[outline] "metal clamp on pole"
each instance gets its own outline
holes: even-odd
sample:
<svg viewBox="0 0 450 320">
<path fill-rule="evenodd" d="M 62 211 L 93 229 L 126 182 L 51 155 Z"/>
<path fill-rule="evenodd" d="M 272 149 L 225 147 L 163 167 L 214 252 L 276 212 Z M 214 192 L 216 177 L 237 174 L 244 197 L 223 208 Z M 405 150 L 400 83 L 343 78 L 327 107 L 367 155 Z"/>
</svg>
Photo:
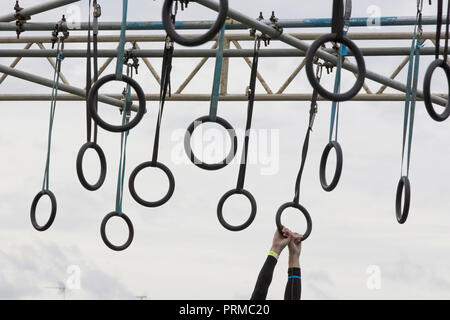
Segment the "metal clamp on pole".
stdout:
<svg viewBox="0 0 450 320">
<path fill-rule="evenodd" d="M 257 35 L 257 30 L 255 28 L 251 28 L 250 31 L 250 36 L 253 37 L 258 37 L 262 41 L 263 41 L 265 46 L 271 45 L 270 44 L 270 40 L 271 42 L 272 37 L 266 34 L 263 34 Z M 269 26 L 276 30 L 281 34 L 283 33 L 283 29 L 279 23 L 278 22 L 279 19 L 275 16 L 275 12 L 273 10 L 270 18 L 270 22 Z M 261 11 L 259 17 L 255 20 L 261 21 L 265 20 Z"/>
<path fill-rule="evenodd" d="M 23 29 L 23 25 L 26 21 L 31 19 L 32 18 L 28 15 L 24 15 L 20 14 L 20 10 L 21 11 L 24 9 L 19 5 L 19 1 L 17 0 L 15 6 L 14 5 L 16 24 L 16 29 L 17 39 L 19 39 L 20 35 L 24 30 Z"/>
</svg>

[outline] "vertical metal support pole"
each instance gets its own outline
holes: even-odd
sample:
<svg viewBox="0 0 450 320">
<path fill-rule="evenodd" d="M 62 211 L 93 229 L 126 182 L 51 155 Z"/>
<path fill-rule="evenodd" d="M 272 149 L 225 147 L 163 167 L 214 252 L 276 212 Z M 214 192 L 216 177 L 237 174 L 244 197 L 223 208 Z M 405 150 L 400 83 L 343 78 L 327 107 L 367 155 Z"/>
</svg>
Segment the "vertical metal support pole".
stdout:
<svg viewBox="0 0 450 320">
<path fill-rule="evenodd" d="M 229 69 L 229 59 L 230 58 L 226 57 L 223 59 L 222 66 L 220 85 L 220 95 L 224 95 L 227 94 L 228 79 Z M 229 41 L 226 37 L 224 43 L 224 49 L 230 49 L 230 39 Z"/>
</svg>

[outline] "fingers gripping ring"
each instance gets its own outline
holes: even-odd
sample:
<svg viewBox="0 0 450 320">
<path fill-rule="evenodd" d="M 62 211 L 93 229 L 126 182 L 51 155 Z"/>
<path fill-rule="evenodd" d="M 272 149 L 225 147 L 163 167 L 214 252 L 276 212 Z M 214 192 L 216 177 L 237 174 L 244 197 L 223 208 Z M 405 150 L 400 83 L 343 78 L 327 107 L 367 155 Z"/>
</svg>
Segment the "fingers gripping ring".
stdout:
<svg viewBox="0 0 450 320">
<path fill-rule="evenodd" d="M 282 234 L 283 225 L 281 223 L 281 217 L 284 210 L 288 208 L 295 208 L 301 211 L 303 214 L 306 220 L 307 224 L 307 228 L 302 237 L 302 241 L 306 240 L 309 236 L 312 230 L 312 221 L 309 212 L 301 205 L 294 202 L 290 202 L 283 204 L 278 210 L 276 216 L 276 223 L 278 231 Z"/>
<path fill-rule="evenodd" d="M 170 199 L 174 192 L 175 186 L 175 180 L 173 175 L 169 168 L 163 164 L 158 162 L 149 161 L 141 164 L 133 170 L 130 176 L 129 181 L 129 189 L 131 194 L 135 201 L 142 205 L 146 207 L 157 207 L 162 205 L 166 203 Z M 137 175 L 144 169 L 149 167 L 154 168 L 158 168 L 162 170 L 166 175 L 168 179 L 169 183 L 169 187 L 168 191 L 165 196 L 161 199 L 157 201 L 147 201 L 141 198 L 137 193 L 135 187 L 135 180 Z"/>
<path fill-rule="evenodd" d="M 423 89 L 424 99 L 425 106 L 428 113 L 435 121 L 444 121 L 450 116 L 450 112 L 449 99 L 442 113 L 438 113 L 434 110 L 431 98 L 431 82 L 432 76 L 435 70 L 439 67 L 443 69 L 446 75 L 447 83 L 450 84 L 450 67 L 445 61 L 441 59 L 437 59 L 431 63 L 427 70 L 425 74 L 424 81 Z M 448 95 L 450 98 L 450 85 L 448 91 Z"/>
<path fill-rule="evenodd" d="M 104 153 L 102 149 L 99 145 L 94 142 L 88 142 L 83 145 L 79 151 L 77 158 L 76 163 L 77 174 L 80 182 L 86 190 L 94 191 L 100 188 L 104 182 L 106 177 L 107 169 L 106 158 Z M 94 184 L 90 184 L 86 179 L 84 175 L 83 168 L 83 159 L 85 154 L 88 149 L 92 149 L 96 151 L 100 161 L 100 175 L 98 181 Z"/>
<path fill-rule="evenodd" d="M 396 206 L 395 204 L 397 221 L 401 224 L 405 223 L 407 219 L 409 211 L 410 206 L 411 192 L 410 183 L 408 177 L 404 176 L 402 176 L 399 182 L 397 187 L 396 200 Z M 404 198 L 403 211 L 402 208 L 402 202 L 401 204 L 402 199 L 403 191 L 404 193 Z"/>
<path fill-rule="evenodd" d="M 45 190 L 38 193 L 33 200 L 31 207 L 30 214 L 31 222 L 34 228 L 39 231 L 44 231 L 50 228 L 50 227 L 53 223 L 55 219 L 57 210 L 57 202 L 55 197 L 53 193 L 49 190 Z M 43 196 L 46 195 L 50 198 L 51 202 L 51 211 L 49 219 L 46 224 L 42 226 L 38 224 L 36 217 L 36 208 L 38 203 L 42 196 Z"/>
<path fill-rule="evenodd" d="M 366 72 L 364 57 L 356 44 L 347 37 L 345 36 L 338 38 L 335 33 L 332 33 L 321 36 L 314 41 L 309 48 L 306 54 L 306 65 L 305 65 L 307 76 L 311 85 L 320 95 L 326 99 L 334 101 L 344 101 L 349 100 L 355 96 L 361 89 L 364 83 Z M 316 52 L 323 44 L 330 41 L 341 43 L 347 46 L 351 51 L 355 57 L 358 65 L 357 79 L 354 85 L 349 91 L 342 93 L 332 93 L 323 88 L 316 77 L 313 65 Z"/>
<path fill-rule="evenodd" d="M 107 215 L 104 218 L 101 224 L 101 235 L 102 239 L 106 246 L 115 251 L 120 251 L 124 250 L 129 247 L 129 246 L 132 242 L 134 237 L 134 230 L 133 225 L 131 221 L 128 216 L 123 213 L 119 214 L 118 212 L 112 212 Z M 127 241 L 122 245 L 117 246 L 111 243 L 107 237 L 106 232 L 106 225 L 108 222 L 112 217 L 119 217 L 123 219 L 126 223 L 128 227 L 129 231 L 129 235 Z"/>
<path fill-rule="evenodd" d="M 244 189 L 238 190 L 240 189 L 232 189 L 224 194 L 219 201 L 217 208 L 217 213 L 218 219 L 222 226 L 231 231 L 240 231 L 246 229 L 252 223 L 255 218 L 257 210 L 257 205 L 255 200 L 251 193 Z M 225 202 L 228 198 L 235 194 L 241 194 L 248 198 L 251 204 L 251 212 L 249 217 L 243 224 L 236 226 L 232 225 L 225 221 L 223 214 L 223 206 Z"/>
<path fill-rule="evenodd" d="M 101 78 L 94 83 L 91 88 L 88 95 L 88 105 L 92 117 L 97 124 L 104 129 L 111 132 L 122 132 L 130 130 L 134 127 L 140 122 L 144 115 L 146 111 L 146 100 L 144 92 L 140 86 L 135 80 L 130 77 L 123 75 L 120 80 L 117 79 L 115 74 L 111 74 Z M 101 86 L 108 82 L 115 81 L 121 81 L 126 83 L 130 85 L 135 91 L 138 97 L 139 105 L 137 113 L 131 121 L 125 124 L 121 125 L 112 125 L 106 122 L 102 119 L 100 117 L 95 103 L 96 97 Z"/>
<path fill-rule="evenodd" d="M 326 191 L 332 191 L 337 185 L 341 176 L 343 165 L 343 154 L 342 149 L 340 145 L 337 141 L 331 141 L 325 148 L 321 158 L 320 164 L 319 175 L 322 188 Z M 326 170 L 327 160 L 331 149 L 334 149 L 336 153 L 336 167 L 335 171 L 334 176 L 330 184 L 327 183 L 326 176 Z"/>
<path fill-rule="evenodd" d="M 219 117 L 213 120 L 208 116 L 203 116 L 194 121 L 188 128 L 184 139 L 184 143 L 185 151 L 188 157 L 192 163 L 201 168 L 207 170 L 217 170 L 223 168 L 231 162 L 235 156 L 237 151 L 237 138 L 236 133 L 231 124 L 224 119 Z M 231 148 L 226 158 L 221 161 L 217 163 L 210 164 L 204 162 L 197 158 L 193 152 L 191 145 L 191 140 L 193 133 L 198 126 L 202 124 L 208 122 L 214 122 L 220 125 L 225 128 L 228 133 L 230 137 L 231 143 Z"/>
<path fill-rule="evenodd" d="M 209 30 L 204 34 L 197 37 L 190 38 L 186 38 L 177 33 L 171 17 L 172 5 L 175 0 L 165 0 L 163 5 L 162 16 L 162 21 L 164 28 L 169 36 L 177 43 L 186 46 L 195 46 L 200 45 L 214 38 L 214 37 L 219 31 L 222 27 L 226 20 L 227 15 L 228 11 L 228 0 L 220 0 L 219 11 L 217 19 Z"/>
</svg>

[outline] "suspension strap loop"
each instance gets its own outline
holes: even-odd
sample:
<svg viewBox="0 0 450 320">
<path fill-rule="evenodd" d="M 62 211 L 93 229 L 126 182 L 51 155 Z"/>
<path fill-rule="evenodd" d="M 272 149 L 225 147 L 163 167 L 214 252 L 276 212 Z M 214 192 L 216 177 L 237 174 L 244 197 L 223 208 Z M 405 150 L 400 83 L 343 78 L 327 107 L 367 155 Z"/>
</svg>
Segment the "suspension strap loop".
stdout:
<svg viewBox="0 0 450 320">
<path fill-rule="evenodd" d="M 235 130 L 229 122 L 222 118 L 217 116 L 217 109 L 219 97 L 220 81 L 222 68 L 223 52 L 223 48 L 225 33 L 225 25 L 223 25 L 219 34 L 218 39 L 215 68 L 213 84 L 209 114 L 201 117 L 193 121 L 187 129 L 184 140 L 184 146 L 186 154 L 192 163 L 201 168 L 207 170 L 217 170 L 222 168 L 229 164 L 235 157 L 237 150 L 237 138 Z M 198 158 L 194 153 L 192 149 L 191 140 L 194 131 L 198 127 L 207 122 L 215 123 L 226 129 L 231 142 L 231 147 L 228 153 L 224 159 L 215 163 L 207 163 Z"/>
<path fill-rule="evenodd" d="M 406 176 L 409 176 L 409 169 L 411 149 L 413 132 L 415 109 L 419 68 L 421 43 L 422 27 L 422 14 L 421 7 L 418 6 L 416 25 L 414 29 L 409 60 L 407 80 L 406 87 L 407 85 L 406 91 L 404 115 L 403 134 L 402 150 L 401 173 L 402 175 L 403 171 L 407 134 L 408 138 L 406 157 Z"/>
<path fill-rule="evenodd" d="M 318 90 L 314 89 L 311 102 L 309 115 L 310 114 L 308 126 L 303 145 L 302 152 L 302 156 L 300 168 L 296 179 L 295 188 L 295 194 L 292 202 L 283 203 L 277 211 L 275 218 L 276 225 L 279 233 L 283 235 L 282 231 L 283 227 L 281 219 L 283 213 L 286 209 L 290 208 L 294 208 L 301 212 L 305 218 L 307 225 L 305 232 L 302 233 L 302 241 L 306 240 L 309 236 L 312 230 L 312 220 L 308 210 L 299 203 L 300 198 L 300 194 L 301 180 L 303 172 L 306 162 L 309 145 L 310 135 L 318 109 L 317 108 Z M 317 64 L 315 76 L 319 83 L 321 78 L 322 72 L 323 64 Z"/>
<path fill-rule="evenodd" d="M 87 138 L 87 142 L 91 142 L 92 119 L 89 108 L 88 102 L 88 97 L 89 91 L 92 85 L 91 77 L 92 73 L 91 66 L 92 68 L 91 57 L 92 59 L 91 48 L 91 5 L 92 1 L 89 0 L 88 21 L 87 47 L 86 73 L 86 120 Z"/>
<path fill-rule="evenodd" d="M 396 200 L 395 208 L 397 221 L 401 224 L 405 223 L 408 216 L 410 205 L 410 192 L 409 171 L 413 132 L 418 79 L 422 29 L 422 10 L 423 2 L 422 0 L 418 0 L 417 5 L 417 9 L 416 24 L 414 28 L 413 36 L 409 61 L 406 89 L 405 106 L 403 128 L 402 150 L 401 171 L 401 177 L 397 187 Z M 405 158 L 406 155 L 406 172 L 404 175 L 403 173 Z M 404 192 L 404 197 L 403 210 L 402 207 L 402 198 Z"/>
<path fill-rule="evenodd" d="M 249 142 L 253 113 L 256 85 L 257 74 L 259 58 L 259 52 L 263 36 L 255 38 L 253 60 L 251 70 L 250 81 L 247 93 L 248 98 L 247 117 L 243 150 L 239 170 L 236 188 L 225 193 L 220 199 L 217 208 L 217 216 L 219 221 L 223 227 L 231 231 L 240 231 L 245 229 L 252 224 L 256 216 L 257 206 L 254 196 L 248 191 L 244 189 L 246 171 L 249 146 Z M 234 194 L 244 195 L 250 202 L 251 206 L 251 211 L 249 216 L 245 222 L 240 225 L 232 225 L 225 220 L 223 212 L 223 207 L 226 200 Z"/>
<path fill-rule="evenodd" d="M 219 97 L 220 85 L 221 75 L 222 71 L 223 53 L 224 46 L 225 24 L 221 29 L 218 36 L 217 45 L 217 49 L 215 67 L 214 75 L 212 92 L 211 97 L 210 110 L 209 114 L 211 121 L 215 121 L 217 116 L 217 110 Z"/>
<path fill-rule="evenodd" d="M 44 176 L 41 190 L 35 197 L 32 202 L 30 210 L 30 218 L 32 225 L 36 230 L 41 232 L 47 230 L 53 223 L 55 219 L 57 210 L 57 203 L 55 195 L 49 190 L 50 162 L 52 135 L 53 126 L 59 85 L 61 68 L 61 63 L 64 58 L 64 56 L 62 52 L 64 48 L 64 40 L 68 35 L 68 31 L 62 31 L 64 36 L 59 36 L 59 27 L 60 23 L 58 23 L 52 36 L 56 36 L 55 42 L 57 45 L 57 55 L 54 73 L 51 98 L 50 114 L 48 134 L 47 153 Z M 45 224 L 41 225 L 37 222 L 36 213 L 36 209 L 39 201 L 44 195 L 49 196 L 51 203 L 51 210 L 49 218 Z"/>
<path fill-rule="evenodd" d="M 336 38 L 338 41 L 341 40 L 344 35 L 344 5 L 343 0 L 333 0 L 332 21 L 332 33 L 336 33 Z"/>
<path fill-rule="evenodd" d="M 152 160 L 144 162 L 137 166 L 132 172 L 129 179 L 129 187 L 130 193 L 134 200 L 145 207 L 157 207 L 166 203 L 172 197 L 175 187 L 175 180 L 173 175 L 169 168 L 162 163 L 158 162 L 158 155 L 161 124 L 162 118 L 166 97 L 167 95 L 171 95 L 170 75 L 172 68 L 172 63 L 174 47 L 174 43 L 170 37 L 166 36 L 165 42 L 161 75 L 160 96 L 159 110 L 158 115 L 155 134 Z M 144 169 L 149 168 L 156 168 L 164 172 L 168 179 L 169 187 L 165 196 L 158 200 L 152 201 L 145 200 L 136 192 L 135 181 L 137 175 Z M 173 22 L 175 19 L 175 13 L 172 16 Z"/>
<path fill-rule="evenodd" d="M 308 153 L 310 134 L 312 130 L 316 114 L 318 110 L 317 107 L 318 94 L 317 90 L 313 90 L 312 99 L 311 101 L 309 114 L 310 114 L 308 126 L 303 145 L 302 152 L 301 164 L 300 169 L 297 176 L 295 186 L 295 194 L 293 202 L 296 204 L 299 204 L 301 180 Z M 321 65 L 317 65 L 316 74 L 318 74 L 317 78 L 320 83 L 321 75 L 322 71 L 320 69 L 324 67 Z"/>
<path fill-rule="evenodd" d="M 257 72 L 258 68 L 259 58 L 259 52 L 261 43 L 261 39 L 257 38 L 255 42 L 253 60 L 251 71 L 250 82 L 247 95 L 248 95 L 248 100 L 247 117 L 243 150 L 236 189 L 241 190 L 244 188 L 245 177 L 247 164 L 249 141 L 253 114 L 256 86 Z"/>
<path fill-rule="evenodd" d="M 115 210 L 119 215 L 123 213 L 122 210 L 122 204 L 123 196 L 124 182 L 126 159 L 126 152 L 127 142 L 129 133 L 129 129 L 128 131 L 121 132 L 121 146 L 119 167 L 118 176 L 117 188 L 116 195 L 116 205 Z M 129 121 L 131 113 L 131 103 L 132 105 L 131 96 L 131 85 L 127 84 L 126 88 L 123 93 L 124 98 L 124 102 L 122 110 L 122 125 L 126 125 Z M 132 65 L 128 64 L 127 67 L 127 76 L 131 78 L 133 77 L 133 72 Z"/>
<path fill-rule="evenodd" d="M 128 0 L 123 0 L 122 22 L 121 27 L 120 41 L 119 43 L 117 59 L 116 70 L 116 77 L 117 81 L 122 79 L 123 69 L 123 61 L 125 53 L 126 30 L 127 26 L 127 18 L 128 4 Z"/>
<path fill-rule="evenodd" d="M 102 148 L 97 143 L 97 134 L 98 132 L 97 125 L 94 121 L 94 127 L 93 138 L 92 135 L 92 114 L 89 105 L 89 93 L 92 86 L 92 82 L 91 78 L 92 74 L 92 57 L 94 61 L 94 81 L 98 81 L 98 18 L 100 14 L 100 8 L 96 0 L 93 1 L 89 0 L 89 11 L 87 49 L 86 74 L 86 119 L 87 141 L 80 149 L 77 156 L 76 165 L 77 175 L 82 186 L 89 191 L 94 191 L 100 188 L 105 181 L 107 169 L 106 158 Z M 94 150 L 98 155 L 100 162 L 100 173 L 99 178 L 96 183 L 92 184 L 85 178 L 83 167 L 83 159 L 86 152 L 88 149 Z M 92 25 L 93 33 L 93 56 L 91 49 L 91 3 L 94 9 L 93 16 L 94 16 Z M 96 93 L 93 97 L 94 109 L 96 113 L 98 109 L 98 97 Z"/>
<path fill-rule="evenodd" d="M 101 8 L 97 1 L 98 0 L 93 0 L 93 5 L 94 9 L 93 16 L 93 63 L 94 71 L 93 69 L 94 77 L 94 82 L 98 81 L 98 30 L 99 32 L 98 19 L 101 14 Z M 98 125 L 94 121 L 94 131 L 93 142 L 97 145 Z M 95 109 L 98 110 L 98 97 L 95 97 Z M 89 111 L 89 106 L 87 103 L 87 108 Z M 92 116 L 90 114 L 91 120 L 92 120 Z"/>
<path fill-rule="evenodd" d="M 171 77 L 172 63 L 174 48 L 174 43 L 172 39 L 168 36 L 166 36 L 163 58 L 161 77 L 161 79 L 159 109 L 155 136 L 154 143 L 152 161 L 157 163 L 158 156 L 161 122 L 166 99 L 167 95 L 171 97 Z"/>
<path fill-rule="evenodd" d="M 42 190 L 43 191 L 49 190 L 49 179 L 50 161 L 52 134 L 54 118 L 55 113 L 56 109 L 56 103 L 58 92 L 60 77 L 61 63 L 64 58 L 62 51 L 63 46 L 64 38 L 58 36 L 57 45 L 57 56 L 54 73 L 51 100 L 50 114 L 49 125 L 48 138 L 46 163 L 44 176 Z"/>
</svg>

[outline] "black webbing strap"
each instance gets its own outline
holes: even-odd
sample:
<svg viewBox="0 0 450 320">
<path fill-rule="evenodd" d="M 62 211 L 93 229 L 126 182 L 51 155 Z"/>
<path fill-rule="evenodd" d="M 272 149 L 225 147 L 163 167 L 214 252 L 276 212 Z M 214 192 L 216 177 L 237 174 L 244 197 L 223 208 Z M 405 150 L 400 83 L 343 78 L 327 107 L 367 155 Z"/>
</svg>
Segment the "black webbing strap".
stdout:
<svg viewBox="0 0 450 320">
<path fill-rule="evenodd" d="M 86 78 L 86 117 L 87 139 L 88 142 L 91 142 L 92 132 L 92 118 L 88 102 L 89 91 L 92 85 L 92 57 L 94 62 L 94 82 L 98 80 L 98 17 L 94 12 L 93 25 L 93 34 L 92 38 L 93 46 L 93 56 L 91 49 L 91 9 L 92 1 L 89 0 L 89 12 L 88 25 L 87 48 Z M 94 122 L 94 135 L 93 140 L 95 144 L 97 141 L 97 126 Z M 97 0 L 93 0 L 93 7 L 97 7 Z M 97 110 L 97 104 L 98 102 L 96 97 L 95 102 L 96 108 Z"/>
<path fill-rule="evenodd" d="M 309 120 L 309 124 L 307 130 L 303 145 L 302 152 L 301 166 L 296 179 L 295 190 L 294 202 L 299 205 L 301 179 L 303 172 L 307 157 L 309 145 L 310 135 L 314 122 L 317 111 L 317 104 L 318 94 L 317 90 L 314 90 L 312 96 L 309 114 L 310 114 Z M 320 81 L 322 70 L 322 66 L 318 64 L 316 75 L 318 80 Z"/>
<path fill-rule="evenodd" d="M 248 151 L 249 141 L 253 112 L 254 103 L 256 87 L 257 72 L 258 66 L 260 45 L 262 40 L 258 38 L 255 42 L 254 52 L 251 73 L 250 83 L 248 91 L 248 99 L 247 118 L 245 134 L 243 151 L 241 159 L 240 167 L 238 176 L 237 187 L 238 190 L 242 190 L 244 188 L 244 184 L 246 171 Z"/>
<path fill-rule="evenodd" d="M 174 47 L 174 43 L 169 36 L 166 36 L 163 58 L 162 69 L 161 74 L 160 97 L 160 102 L 157 123 L 153 151 L 152 162 L 156 163 L 157 162 L 159 146 L 159 142 L 161 123 L 162 116 L 166 98 L 167 94 L 170 96 L 171 92 L 170 76 L 172 68 L 172 63 Z"/>
<path fill-rule="evenodd" d="M 344 5 L 343 0 L 333 0 L 332 24 L 332 33 L 334 33 L 337 35 L 337 39 L 341 39 L 344 35 Z"/>
</svg>

